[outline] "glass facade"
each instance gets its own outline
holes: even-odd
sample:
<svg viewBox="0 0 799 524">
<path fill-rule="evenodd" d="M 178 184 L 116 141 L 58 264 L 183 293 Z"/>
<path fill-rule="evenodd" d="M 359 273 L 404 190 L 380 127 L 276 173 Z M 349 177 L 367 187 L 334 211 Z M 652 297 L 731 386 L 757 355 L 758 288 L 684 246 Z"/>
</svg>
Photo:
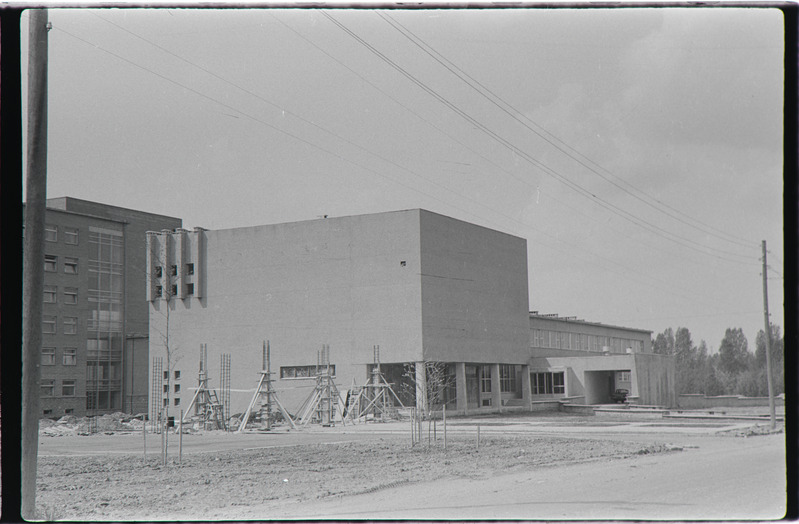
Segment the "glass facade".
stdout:
<svg viewBox="0 0 799 524">
<path fill-rule="evenodd" d="M 87 410 L 121 410 L 122 389 L 121 391 L 123 327 L 123 283 L 124 279 L 123 248 L 122 232 L 90 227 L 88 238 L 89 249 L 88 270 L 88 288 L 87 299 L 88 303 L 87 338 Z"/>
</svg>

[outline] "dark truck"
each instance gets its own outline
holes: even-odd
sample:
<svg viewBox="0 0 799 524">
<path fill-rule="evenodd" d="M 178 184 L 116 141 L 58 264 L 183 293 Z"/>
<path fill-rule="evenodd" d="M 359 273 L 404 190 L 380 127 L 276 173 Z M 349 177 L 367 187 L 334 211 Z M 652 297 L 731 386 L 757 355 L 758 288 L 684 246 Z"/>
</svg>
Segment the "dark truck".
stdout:
<svg viewBox="0 0 799 524">
<path fill-rule="evenodd" d="M 623 388 L 617 388 L 610 396 L 611 400 L 617 403 L 622 403 L 626 402 L 629 391 Z"/>
</svg>

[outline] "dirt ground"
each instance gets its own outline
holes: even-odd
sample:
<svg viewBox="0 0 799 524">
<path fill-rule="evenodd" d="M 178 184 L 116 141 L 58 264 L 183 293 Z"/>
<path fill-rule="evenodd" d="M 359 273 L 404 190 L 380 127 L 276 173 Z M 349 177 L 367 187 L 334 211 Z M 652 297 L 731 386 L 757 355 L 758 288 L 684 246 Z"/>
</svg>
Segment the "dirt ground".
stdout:
<svg viewBox="0 0 799 524">
<path fill-rule="evenodd" d="M 208 520 L 246 514 L 246 508 L 269 506 L 288 508 L 305 501 L 332 500 L 440 479 L 490 479 L 498 476 L 577 463 L 614 461 L 645 455 L 679 452 L 682 447 L 664 442 L 664 438 L 673 442 L 674 431 L 742 437 L 769 432 L 765 427 L 747 422 L 729 426 L 730 422 L 642 419 L 636 428 L 628 418 L 550 415 L 498 416 L 453 420 L 445 451 L 439 426 L 438 439 L 411 447 L 404 422 L 398 430 L 384 432 L 381 425 L 351 426 L 275 434 L 264 440 L 257 435 L 199 434 L 188 440 L 194 443 L 178 462 L 176 436 L 170 437 L 170 464 L 161 466 L 158 435 L 149 436 L 147 463 L 137 451 L 142 421 L 118 415 L 103 418 L 95 425 L 96 433 L 87 433 L 82 419 L 45 423 L 40 432 L 40 445 L 51 451 L 39 456 L 37 506 L 40 517 L 46 520 L 140 520 Z M 474 424 L 484 428 L 478 450 Z M 556 433 L 545 433 L 551 426 Z"/>
<path fill-rule="evenodd" d="M 412 448 L 406 437 L 387 435 L 368 442 L 312 445 L 185 455 L 179 465 L 175 456 L 165 468 L 153 457 L 145 466 L 141 456 L 57 457 L 40 457 L 37 503 L 43 518 L 50 520 L 153 520 L 168 518 L 201 519 L 210 512 L 257 504 L 279 499 L 289 502 L 367 493 L 403 484 L 445 478 L 486 478 L 498 474 L 568 462 L 618 459 L 634 455 L 675 451 L 667 445 L 533 436 L 492 436 L 482 438 L 478 450 L 475 438 L 461 436 L 449 438 L 445 452 L 441 438 L 428 448 L 425 443 Z"/>
</svg>

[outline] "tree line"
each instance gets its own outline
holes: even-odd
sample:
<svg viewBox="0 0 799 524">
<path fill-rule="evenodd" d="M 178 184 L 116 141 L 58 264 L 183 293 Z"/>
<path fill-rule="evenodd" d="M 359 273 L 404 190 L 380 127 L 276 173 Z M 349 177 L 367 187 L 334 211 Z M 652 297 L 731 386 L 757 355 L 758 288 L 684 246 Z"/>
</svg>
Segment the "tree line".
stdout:
<svg viewBox="0 0 799 524">
<path fill-rule="evenodd" d="M 700 393 L 710 396 L 725 395 L 767 396 L 766 344 L 765 331 L 760 329 L 756 337 L 754 354 L 750 351 L 748 341 L 741 328 L 728 328 L 716 352 L 711 355 L 707 345 L 703 339 L 698 346 L 693 343 L 689 329 L 684 327 L 678 327 L 675 331 L 670 327 L 656 336 L 652 343 L 654 353 L 674 356 L 676 371 L 676 394 Z M 772 324 L 770 328 L 770 339 L 773 389 L 775 396 L 784 392 L 784 339 L 780 331 L 780 327 Z"/>
</svg>

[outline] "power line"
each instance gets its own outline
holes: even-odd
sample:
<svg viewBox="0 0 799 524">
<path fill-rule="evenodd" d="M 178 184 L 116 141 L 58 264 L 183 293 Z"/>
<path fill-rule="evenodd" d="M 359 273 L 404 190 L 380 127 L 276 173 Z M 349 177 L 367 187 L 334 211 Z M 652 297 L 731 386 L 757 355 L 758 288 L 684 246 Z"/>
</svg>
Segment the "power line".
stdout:
<svg viewBox="0 0 799 524">
<path fill-rule="evenodd" d="M 746 247 L 753 248 L 759 247 L 754 243 L 728 234 L 687 215 L 650 195 L 604 168 L 532 120 L 433 48 L 420 37 L 408 29 L 389 14 L 376 11 L 374 12 L 406 38 L 479 94 L 535 134 L 567 156 L 604 180 L 636 199 L 671 218 L 700 231 L 711 234 L 717 238 Z M 586 163 L 592 164 L 634 190 L 637 195 L 600 173 Z M 651 200 L 673 212 L 668 212 L 656 206 L 646 199 Z M 518 115 L 539 130 L 534 129 L 520 119 Z M 560 143 L 562 147 L 554 142 Z M 581 157 L 584 161 L 574 155 Z"/>
<path fill-rule="evenodd" d="M 601 207 L 650 232 L 695 251 L 718 259 L 732 262 L 736 261 L 705 251 L 704 249 L 713 249 L 731 256 L 750 258 L 740 254 L 718 250 L 679 236 L 634 215 L 619 207 L 604 200 L 593 193 L 537 160 L 487 127 L 421 81 L 326 12 L 321 13 L 355 40 L 416 85 L 481 131 L 508 149 L 517 154 L 540 170 Z"/>
</svg>

